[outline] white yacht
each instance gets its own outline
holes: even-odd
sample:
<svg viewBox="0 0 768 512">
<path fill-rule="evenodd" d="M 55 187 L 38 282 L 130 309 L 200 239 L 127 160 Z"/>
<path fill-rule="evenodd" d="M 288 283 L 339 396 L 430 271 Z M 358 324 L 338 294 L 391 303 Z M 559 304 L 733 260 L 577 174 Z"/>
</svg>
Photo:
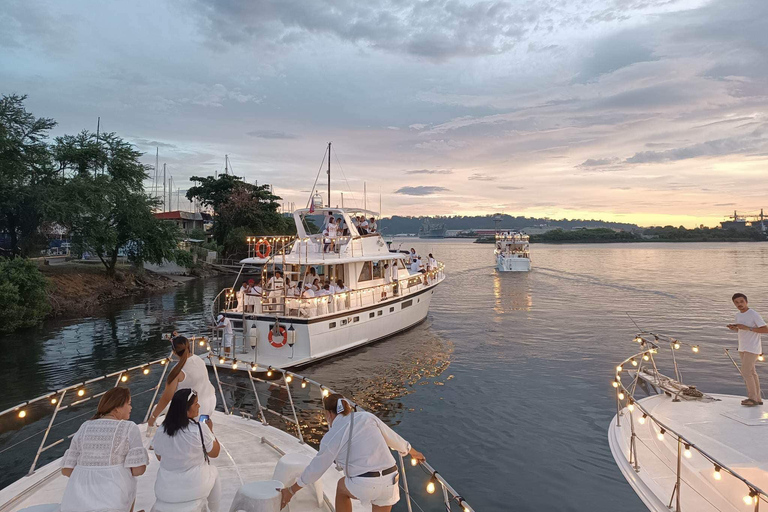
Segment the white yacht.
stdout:
<svg viewBox="0 0 768 512">
<path fill-rule="evenodd" d="M 377 217 L 377 212 L 351 208 L 313 207 L 295 211 L 293 215 L 297 233 L 296 237 L 248 236 L 249 256 L 240 262 L 244 265 L 262 264 L 262 287 L 259 294 L 246 294 L 240 291 L 240 275 L 235 283 L 237 287 L 224 289 L 213 302 L 211 314 L 216 319 L 220 313 L 228 318 L 234 329 L 234 357 L 241 362 L 286 368 L 301 366 L 380 340 L 413 327 L 426 318 L 435 288 L 444 280 L 443 264 L 435 261 L 431 268 L 423 255 L 424 268 L 411 270 L 411 257 L 408 252 L 391 250 L 380 233 L 361 233 L 353 219 Z M 327 290 L 307 292 L 299 289 L 297 283 L 312 284 L 316 279 L 319 284 L 330 283 Z M 323 233 L 330 217 L 334 219 L 336 235 Z M 214 336 L 212 343 L 219 353 L 221 339 Z M 277 272 L 282 272 L 282 278 L 274 278 Z"/>
<path fill-rule="evenodd" d="M 683 350 L 695 356 L 700 353 L 699 347 L 665 335 L 642 333 L 634 339 L 641 345 L 638 352 L 616 366 L 613 383 L 618 411 L 608 429 L 609 444 L 613 455 L 622 473 L 649 510 L 656 512 L 674 512 L 756 511 L 767 506 L 768 472 L 768 406 L 749 407 L 741 405 L 742 396 L 703 393 L 695 387 L 682 383 L 678 364 Z M 659 352 L 668 348 L 672 354 L 671 363 L 675 377 L 667 377 L 658 370 Z M 735 371 L 734 378 L 740 378 Z"/>
<path fill-rule="evenodd" d="M 214 367 L 214 384 L 220 395 L 219 407 L 212 417 L 216 435 L 222 446 L 221 454 L 210 462 L 217 466 L 222 489 L 221 511 L 279 511 L 279 496 L 273 488 L 292 485 L 302 468 L 317 453 L 304 436 L 323 430 L 320 399 L 332 390 L 306 377 L 285 370 L 258 368 L 244 379 L 242 373 L 221 370 Z M 119 384 L 131 388 L 135 415 L 139 414 L 139 404 L 148 405 L 143 422 L 139 426 L 150 454 L 150 463 L 144 475 L 137 478 L 137 492 L 134 510 L 150 511 L 155 501 L 154 487 L 159 465 L 151 449 L 146 420 L 155 402 L 169 366 L 167 358 L 150 362 L 56 390 L 0 412 L 0 465 L 5 486 L 0 491 L 0 512 L 56 512 L 68 481 L 61 473 L 62 455 L 81 423 L 94 414 L 99 399 L 108 389 Z M 401 501 L 410 510 L 450 510 L 452 506 L 467 512 L 475 510 L 426 462 L 420 464 L 395 454 L 400 473 Z M 292 512 L 333 512 L 337 482 L 344 475 L 332 465 L 317 484 L 301 490 L 289 504 Z M 425 486 L 428 495 L 418 492 L 419 503 L 409 489 L 409 482 L 412 488 Z M 179 505 L 179 510 L 199 510 L 193 501 Z M 359 502 L 353 501 L 354 512 L 367 510 Z M 246 381 L 246 385 L 238 384 L 237 378 Z"/>
<path fill-rule="evenodd" d="M 501 272 L 514 271 L 530 271 L 531 267 L 529 240 L 529 236 L 520 232 L 506 231 L 508 232 L 497 232 L 495 236 L 495 248 L 494 253 L 496 260 L 497 270 Z"/>
</svg>

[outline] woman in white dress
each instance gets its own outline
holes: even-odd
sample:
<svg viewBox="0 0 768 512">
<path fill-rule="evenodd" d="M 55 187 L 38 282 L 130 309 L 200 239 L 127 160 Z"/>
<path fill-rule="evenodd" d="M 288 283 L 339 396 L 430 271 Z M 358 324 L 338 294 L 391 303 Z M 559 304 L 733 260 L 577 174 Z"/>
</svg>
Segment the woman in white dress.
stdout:
<svg viewBox="0 0 768 512">
<path fill-rule="evenodd" d="M 180 360 L 171 371 L 167 379 L 166 387 L 148 420 L 148 425 L 153 427 L 157 418 L 171 401 L 180 384 L 184 383 L 182 387 L 194 390 L 198 395 L 200 415 L 199 421 L 205 421 L 212 431 L 213 424 L 210 418 L 216 406 L 216 397 L 215 390 L 210 381 L 205 363 L 199 356 L 192 354 L 189 340 L 183 336 L 176 336 L 172 341 L 173 350 Z"/>
<path fill-rule="evenodd" d="M 336 491 L 335 510 L 339 512 L 352 511 L 351 499 L 358 499 L 365 504 L 372 504 L 372 512 L 388 512 L 399 500 L 397 465 L 389 449 L 396 450 L 403 455 L 409 455 L 420 463 L 425 461 L 423 454 L 412 448 L 410 444 L 374 415 L 365 411 L 353 412 L 349 402 L 338 394 L 331 394 L 323 399 L 323 411 L 330 430 L 323 438 L 317 454 L 292 486 L 280 490 L 282 495 L 281 508 L 286 506 L 298 490 L 320 479 L 335 461 L 342 467 L 346 476 L 339 479 Z"/>
<path fill-rule="evenodd" d="M 207 425 L 194 419 L 199 415 L 201 406 L 195 391 L 185 388 L 175 392 L 163 424 L 156 433 L 152 443 L 156 456 L 160 463 L 155 483 L 155 491 L 156 501 L 151 512 L 181 511 L 188 512 L 218 512 L 221 495 L 221 488 L 216 467 L 210 464 L 210 458 L 218 457 L 221 446 Z"/>
<path fill-rule="evenodd" d="M 116 387 L 106 392 L 101 398 L 95 416 L 83 424 L 73 438 L 70 446 L 63 458 L 61 474 L 70 477 L 62 499 L 60 512 L 132 512 L 136 494 L 136 478 L 145 472 L 148 461 L 148 454 L 142 443 L 141 435 L 137 425 L 129 420 L 131 409 L 131 396 L 128 388 Z"/>
</svg>

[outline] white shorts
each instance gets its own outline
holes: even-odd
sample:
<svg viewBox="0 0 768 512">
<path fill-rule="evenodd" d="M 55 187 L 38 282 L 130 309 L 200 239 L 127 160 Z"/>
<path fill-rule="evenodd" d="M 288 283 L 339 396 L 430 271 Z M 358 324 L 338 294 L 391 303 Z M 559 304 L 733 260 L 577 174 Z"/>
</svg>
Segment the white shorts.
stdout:
<svg viewBox="0 0 768 512">
<path fill-rule="evenodd" d="M 378 506 L 394 506 L 399 500 L 399 489 L 398 485 L 399 477 L 399 472 L 379 477 L 361 477 L 345 478 L 345 484 L 350 493 L 365 505 L 370 504 Z"/>
<path fill-rule="evenodd" d="M 223 337 L 223 346 L 227 348 L 228 348 L 232 347 L 233 335 L 234 334 L 224 334 Z"/>
</svg>

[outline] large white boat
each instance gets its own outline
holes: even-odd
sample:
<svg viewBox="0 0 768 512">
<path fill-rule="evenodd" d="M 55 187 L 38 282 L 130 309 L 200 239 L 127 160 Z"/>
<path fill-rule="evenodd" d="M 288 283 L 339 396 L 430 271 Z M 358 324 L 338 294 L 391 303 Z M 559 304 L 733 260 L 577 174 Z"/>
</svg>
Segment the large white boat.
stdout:
<svg viewBox="0 0 768 512">
<path fill-rule="evenodd" d="M 622 473 L 649 510 L 656 512 L 716 512 L 757 511 L 767 506 L 768 497 L 763 490 L 768 488 L 768 408 L 761 406 L 749 407 L 740 404 L 744 397 L 721 394 L 707 394 L 682 382 L 678 365 L 682 348 L 688 348 L 694 355 L 700 352 L 698 347 L 661 334 L 642 333 L 634 339 L 640 344 L 640 351 L 616 366 L 613 383 L 618 411 L 608 430 L 609 443 L 613 455 Z M 659 351 L 667 346 L 671 352 L 675 378 L 664 376 L 657 367 Z M 638 397 L 644 388 L 651 396 Z"/>
<path fill-rule="evenodd" d="M 436 262 L 420 271 L 411 271 L 411 256 L 407 252 L 390 250 L 379 232 L 361 234 L 352 219 L 378 217 L 377 212 L 350 208 L 313 207 L 295 211 L 293 215 L 297 232 L 295 237 L 248 236 L 249 256 L 240 262 L 244 265 L 262 264 L 262 289 L 260 295 L 246 295 L 233 287 L 222 291 L 212 305 L 213 318 L 221 314 L 230 319 L 235 331 L 234 356 L 243 363 L 255 362 L 263 365 L 287 368 L 304 365 L 383 339 L 411 328 L 426 319 L 435 287 L 444 280 L 443 263 Z M 317 279 L 320 284 L 330 283 L 329 290 L 307 293 L 289 287 L 299 283 L 313 282 Z M 330 236 L 321 232 L 329 217 L 342 224 L 341 234 Z M 214 337 L 213 344 L 218 347 L 222 339 Z M 276 272 L 282 272 L 282 278 L 274 278 Z"/>
<path fill-rule="evenodd" d="M 221 511 L 258 510 L 279 510 L 279 500 L 273 488 L 291 485 L 298 475 L 285 470 L 308 462 L 317 453 L 304 437 L 322 430 L 321 397 L 332 392 L 329 388 L 301 375 L 284 370 L 256 367 L 245 374 L 214 368 L 214 384 L 219 392 L 222 411 L 216 411 L 212 417 L 217 438 L 222 446 L 221 454 L 210 462 L 217 467 L 222 490 Z M 134 415 L 139 413 L 139 407 L 148 404 L 144 420 L 139 426 L 150 454 L 150 462 L 144 475 L 137 478 L 137 494 L 133 510 L 150 510 L 155 502 L 154 487 L 159 465 L 151 449 L 146 420 L 155 402 L 169 366 L 168 359 L 161 359 L 61 388 L 0 412 L 0 465 L 5 486 L 0 491 L 0 512 L 56 512 L 69 479 L 61 474 L 61 456 L 81 423 L 94 414 L 98 400 L 111 387 L 122 385 L 131 388 Z M 472 507 L 426 462 L 419 464 L 410 459 L 409 465 L 396 453 L 399 463 L 401 498 L 408 510 L 460 510 L 472 512 Z M 315 486 L 299 491 L 289 505 L 293 512 L 333 512 L 337 482 L 344 475 L 333 465 Z M 247 507 L 241 505 L 250 499 L 247 490 L 260 489 L 261 499 Z M 417 502 L 408 485 L 426 488 L 429 497 L 420 492 Z M 177 510 L 199 510 L 192 501 Z M 367 510 L 359 502 L 353 501 L 354 512 Z M 237 496 L 240 506 L 235 507 L 232 500 Z M 208 353 L 201 357 L 216 357 Z"/>
<path fill-rule="evenodd" d="M 513 271 L 530 271 L 531 267 L 529 240 L 529 236 L 523 233 L 508 231 L 506 232 L 497 232 L 495 235 L 495 248 L 494 253 L 496 260 L 497 270 L 502 272 Z"/>
</svg>

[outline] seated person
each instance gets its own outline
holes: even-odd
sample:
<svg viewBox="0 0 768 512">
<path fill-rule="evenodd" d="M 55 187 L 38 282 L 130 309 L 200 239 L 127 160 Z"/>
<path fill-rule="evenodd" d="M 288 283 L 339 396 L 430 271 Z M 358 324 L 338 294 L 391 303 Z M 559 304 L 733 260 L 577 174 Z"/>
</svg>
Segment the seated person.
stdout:
<svg viewBox="0 0 768 512">
<path fill-rule="evenodd" d="M 62 498 L 60 512 L 99 512 L 107 510 L 125 512 L 132 511 L 136 495 L 136 478 L 144 473 L 149 462 L 147 451 L 143 446 L 141 434 L 136 424 L 129 420 L 131 409 L 131 392 L 125 387 L 116 387 L 106 392 L 100 399 L 95 417 L 84 422 L 72 439 L 71 443 L 62 460 L 62 475 L 70 477 Z"/>
<path fill-rule="evenodd" d="M 312 282 L 312 290 L 315 292 L 319 292 L 321 288 L 320 280 L 319 278 L 315 278 Z"/>
<path fill-rule="evenodd" d="M 157 500 L 151 512 L 163 512 L 167 510 L 180 511 L 179 504 L 189 504 L 189 510 L 200 510 L 205 501 L 210 512 L 220 512 L 221 488 L 216 467 L 210 463 L 210 459 L 219 456 L 220 444 L 205 422 L 198 422 L 193 419 L 198 416 L 200 408 L 196 394 L 193 390 L 184 388 L 176 391 L 171 402 L 163 424 L 158 430 L 152 442 L 156 456 L 160 463 L 155 483 L 155 493 Z"/>
</svg>

